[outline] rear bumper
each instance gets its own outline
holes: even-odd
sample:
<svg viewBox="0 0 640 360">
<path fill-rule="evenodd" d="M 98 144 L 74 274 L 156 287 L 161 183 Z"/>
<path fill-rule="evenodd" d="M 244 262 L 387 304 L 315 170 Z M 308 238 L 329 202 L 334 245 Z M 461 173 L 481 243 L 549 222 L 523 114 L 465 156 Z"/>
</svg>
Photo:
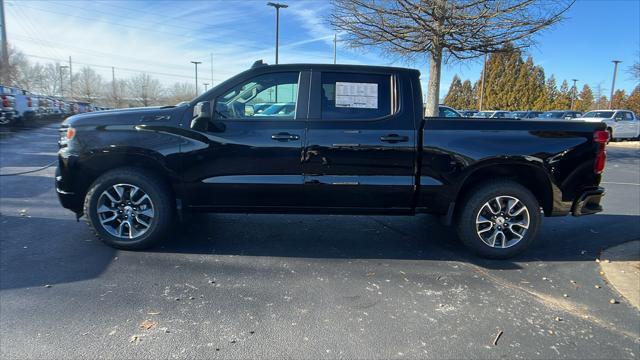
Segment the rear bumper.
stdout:
<svg viewBox="0 0 640 360">
<path fill-rule="evenodd" d="M 597 187 L 586 190 L 574 201 L 571 212 L 572 212 L 573 216 L 578 216 L 594 214 L 602 211 L 603 209 L 600 203 L 602 198 L 605 194 L 605 190 L 601 187 Z"/>
</svg>

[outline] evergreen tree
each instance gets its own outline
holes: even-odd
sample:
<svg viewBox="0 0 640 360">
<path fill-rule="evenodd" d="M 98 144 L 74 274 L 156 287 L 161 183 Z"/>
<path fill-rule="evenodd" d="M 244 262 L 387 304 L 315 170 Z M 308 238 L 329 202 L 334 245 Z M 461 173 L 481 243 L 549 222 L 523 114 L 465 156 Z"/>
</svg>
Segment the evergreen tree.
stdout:
<svg viewBox="0 0 640 360">
<path fill-rule="evenodd" d="M 584 112 L 592 109 L 592 107 L 594 104 L 594 96 L 592 91 L 588 84 L 585 84 L 582 90 L 578 96 L 576 103 L 576 110 Z"/>
<path fill-rule="evenodd" d="M 572 94 L 570 89 L 566 80 L 564 80 L 561 85 L 560 89 L 558 92 L 554 102 L 553 103 L 553 108 L 556 110 L 563 110 L 570 109 L 571 105 L 571 96 Z"/>
<path fill-rule="evenodd" d="M 635 116 L 640 116 L 640 85 L 637 85 L 626 100 L 625 103 L 624 108 L 628 109 L 632 111 L 637 115 Z"/>
<path fill-rule="evenodd" d="M 534 70 L 534 75 L 536 91 L 536 96 L 531 107 L 532 110 L 541 111 L 546 110 L 548 105 L 549 97 L 547 90 L 548 90 L 545 83 L 545 76 L 543 67 L 536 66 Z"/>
<path fill-rule="evenodd" d="M 609 102 L 606 96 L 602 95 L 597 100 L 594 107 L 594 111 L 596 109 L 608 109 Z"/>
<path fill-rule="evenodd" d="M 462 83 L 460 79 L 457 75 L 454 75 L 453 79 L 450 86 L 449 90 L 444 100 L 445 105 L 452 107 L 456 109 L 460 109 L 463 104 L 462 93 Z"/>
<path fill-rule="evenodd" d="M 626 94 L 624 90 L 616 90 L 613 95 L 611 103 L 611 108 L 614 109 L 618 109 L 623 108 L 626 101 Z"/>
<path fill-rule="evenodd" d="M 533 59 L 529 56 L 526 61 L 520 65 L 519 71 L 514 90 L 516 96 L 514 110 L 525 109 L 530 109 L 532 106 L 535 99 L 533 84 L 533 79 L 532 75 L 534 70 Z"/>
<path fill-rule="evenodd" d="M 480 79 L 473 84 L 473 96 L 474 102 L 470 109 L 479 109 L 480 91 Z"/>
<path fill-rule="evenodd" d="M 466 80 L 462 83 L 461 92 L 462 98 L 460 107 L 457 109 L 474 109 L 476 103 L 474 90 L 471 84 L 470 80 Z"/>
<path fill-rule="evenodd" d="M 487 75 L 485 79 L 485 98 L 483 108 L 488 109 L 492 109 L 511 110 L 517 107 L 517 100 L 519 96 L 515 90 L 521 64 L 523 63 L 520 50 L 507 46 L 503 52 L 492 54 L 487 61 Z"/>
<path fill-rule="evenodd" d="M 545 89 L 545 93 L 546 97 L 545 106 L 543 110 L 552 110 L 558 97 L 558 90 L 556 84 L 555 76 L 551 75 L 546 82 Z"/>
</svg>

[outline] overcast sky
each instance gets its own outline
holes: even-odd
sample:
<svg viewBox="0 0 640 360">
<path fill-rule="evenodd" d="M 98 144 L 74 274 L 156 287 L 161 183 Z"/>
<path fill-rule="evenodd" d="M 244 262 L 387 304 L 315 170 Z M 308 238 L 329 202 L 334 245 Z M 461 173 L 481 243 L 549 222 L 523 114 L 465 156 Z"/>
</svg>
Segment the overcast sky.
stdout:
<svg viewBox="0 0 640 360">
<path fill-rule="evenodd" d="M 75 70 L 87 63 L 109 80 L 112 66 L 116 67 L 116 77 L 127 77 L 138 72 L 148 72 L 166 84 L 178 81 L 193 82 L 194 69 L 190 61 L 202 61 L 199 70 L 199 83 L 211 82 L 210 54 L 213 54 L 213 80 L 215 84 L 247 68 L 258 58 L 274 63 L 275 9 L 266 6 L 266 1 L 59 1 L 55 0 L 39 1 L 5 0 L 9 42 L 27 54 L 32 61 L 66 60 L 72 55 Z M 616 87 L 631 91 L 636 84 L 625 70 L 640 57 L 640 1 L 584 0 L 577 2 L 568 14 L 568 20 L 538 37 L 538 45 L 528 51 L 536 63 L 544 66 L 547 76 L 554 73 L 558 80 L 577 78 L 579 87 L 586 82 L 594 88 L 600 83 L 607 96 L 610 90 L 614 59 L 622 60 Z M 308 62 L 329 63 L 333 61 L 333 32 L 323 19 L 332 8 L 328 0 L 283 1 L 290 7 L 281 11 L 280 36 L 280 63 Z M 338 63 L 375 64 L 416 67 L 422 71 L 424 86 L 427 78 L 427 65 L 425 61 L 409 63 L 390 57 L 375 49 L 350 49 L 338 43 Z M 441 96 L 445 95 L 454 74 L 476 81 L 481 69 L 481 61 L 445 64 L 442 79 Z"/>
</svg>

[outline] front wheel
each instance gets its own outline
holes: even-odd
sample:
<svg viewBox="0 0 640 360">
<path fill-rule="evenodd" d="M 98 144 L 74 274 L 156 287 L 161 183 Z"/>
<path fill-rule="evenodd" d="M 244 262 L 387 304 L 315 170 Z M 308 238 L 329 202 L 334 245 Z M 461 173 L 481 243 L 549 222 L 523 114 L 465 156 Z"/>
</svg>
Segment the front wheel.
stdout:
<svg viewBox="0 0 640 360">
<path fill-rule="evenodd" d="M 168 186 L 154 179 L 143 172 L 135 169 L 123 168 L 110 171 L 99 177 L 91 186 L 85 198 L 84 209 L 89 225 L 103 242 L 115 248 L 130 250 L 148 248 L 162 241 L 168 233 L 173 222 L 174 207 Z"/>
<path fill-rule="evenodd" d="M 510 258 L 524 251 L 536 237 L 541 217 L 540 207 L 534 195 L 527 189 L 518 183 L 510 181 L 493 181 L 480 186 L 474 189 L 465 201 L 457 219 L 457 226 L 458 234 L 462 242 L 471 250 L 482 257 L 500 259 Z"/>
</svg>

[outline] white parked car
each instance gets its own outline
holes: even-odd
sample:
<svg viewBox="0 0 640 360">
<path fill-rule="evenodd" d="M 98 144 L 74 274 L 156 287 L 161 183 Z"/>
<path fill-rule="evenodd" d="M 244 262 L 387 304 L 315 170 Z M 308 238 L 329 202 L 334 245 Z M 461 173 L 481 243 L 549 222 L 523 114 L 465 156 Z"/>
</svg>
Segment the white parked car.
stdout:
<svg viewBox="0 0 640 360">
<path fill-rule="evenodd" d="M 489 110 L 487 111 L 481 111 L 476 113 L 471 117 L 476 118 L 489 118 L 493 119 L 510 118 L 510 112 L 508 111 L 493 110 Z"/>
<path fill-rule="evenodd" d="M 626 110 L 595 110 L 585 113 L 582 117 L 574 119 L 592 122 L 603 122 L 607 125 L 607 129 L 610 133 L 610 139 L 637 139 L 640 135 L 640 121 L 632 111 Z"/>
</svg>

